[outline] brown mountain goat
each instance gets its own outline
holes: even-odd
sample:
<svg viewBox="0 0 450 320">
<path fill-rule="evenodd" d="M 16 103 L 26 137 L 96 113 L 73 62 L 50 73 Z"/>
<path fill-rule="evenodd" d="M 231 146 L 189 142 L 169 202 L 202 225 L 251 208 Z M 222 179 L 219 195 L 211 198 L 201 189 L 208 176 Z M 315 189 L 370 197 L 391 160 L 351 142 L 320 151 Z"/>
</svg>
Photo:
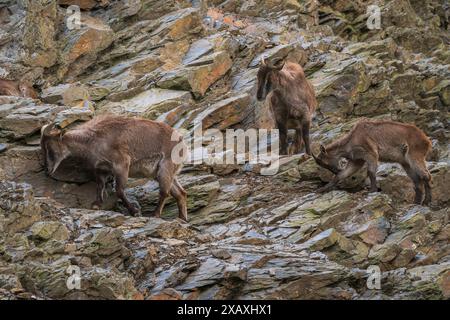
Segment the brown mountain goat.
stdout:
<svg viewBox="0 0 450 320">
<path fill-rule="evenodd" d="M 287 154 L 287 131 L 290 127 L 296 130 L 296 134 L 294 142 L 294 153 L 299 153 L 302 147 L 304 141 L 306 154 L 311 155 L 309 133 L 312 116 L 317 106 L 314 89 L 305 76 L 302 67 L 298 64 L 290 62 L 283 63 L 282 61 L 275 64 L 267 63 L 262 59 L 257 76 L 258 82 L 257 99 L 261 101 L 267 98 L 269 100 L 271 109 L 280 135 L 280 154 Z"/>
<path fill-rule="evenodd" d="M 423 184 L 425 192 L 424 204 L 429 204 L 431 200 L 430 174 L 426 167 L 425 159 L 427 154 L 431 149 L 430 139 L 419 129 L 414 125 L 385 120 L 377 121 L 362 120 L 355 125 L 351 131 L 336 141 L 326 146 L 320 145 L 320 153 L 317 157 L 313 156 L 318 164 L 336 174 L 333 180 L 318 191 L 322 192 L 330 190 L 340 181 L 352 175 L 366 163 L 368 173 L 371 183 L 371 192 L 377 191 L 376 176 L 378 161 L 400 163 L 414 183 L 415 189 L 415 204 L 422 204 L 422 195 L 421 185 Z"/>
<path fill-rule="evenodd" d="M 188 153 L 180 135 L 167 124 L 143 119 L 114 116 L 99 116 L 65 133 L 51 124 L 42 129 L 41 144 L 44 153 L 48 174 L 53 174 L 64 159 L 70 156 L 81 160 L 86 165 L 86 169 L 94 173 L 97 184 L 97 199 L 93 204 L 93 208 L 99 208 L 103 202 L 106 182 L 111 175 L 115 178 L 116 193 L 130 212 L 134 215 L 137 211 L 125 196 L 124 190 L 129 176 L 154 178 L 159 182 L 160 190 L 160 196 L 158 206 L 155 213 L 158 218 L 161 214 L 169 192 L 177 201 L 180 218 L 187 221 L 186 193 L 175 176 L 181 169 L 183 160 Z"/>
<path fill-rule="evenodd" d="M 38 95 L 35 89 L 33 88 L 32 84 L 26 81 L 14 81 L 10 80 L 0 79 L 0 95 L 15 96 L 29 97 L 37 100 L 38 96 Z"/>
</svg>

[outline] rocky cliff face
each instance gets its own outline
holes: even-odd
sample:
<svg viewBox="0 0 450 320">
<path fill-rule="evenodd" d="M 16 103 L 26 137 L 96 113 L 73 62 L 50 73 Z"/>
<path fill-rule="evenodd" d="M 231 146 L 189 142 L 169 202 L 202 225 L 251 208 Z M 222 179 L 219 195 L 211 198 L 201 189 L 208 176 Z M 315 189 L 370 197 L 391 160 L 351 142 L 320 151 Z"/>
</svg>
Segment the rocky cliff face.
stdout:
<svg viewBox="0 0 450 320">
<path fill-rule="evenodd" d="M 448 299 L 450 295 L 450 238 L 449 209 L 450 151 L 449 147 L 450 65 L 448 19 L 450 11 L 447 0 L 340 1 L 252 0 L 167 1 L 57 0 L 20 1 L 0 0 L 0 77 L 13 80 L 27 78 L 41 90 L 41 100 L 0 96 L 0 299 L 32 298 L 37 299 L 103 298 L 108 299 L 317 299 Z M 199 121 L 204 128 L 273 128 L 266 104 L 255 100 L 256 74 L 260 58 L 284 57 L 302 64 L 317 93 L 319 107 L 312 129 L 313 149 L 346 133 L 359 117 L 384 118 L 417 124 L 433 139 L 433 150 L 427 165 L 433 177 L 433 202 L 430 208 L 410 204 L 414 190 L 405 173 L 397 165 L 381 165 L 377 176 L 381 192 L 369 194 L 365 187 L 365 170 L 345 181 L 339 190 L 319 195 L 314 191 L 331 176 L 303 154 L 281 158 L 279 172 L 273 176 L 260 176 L 261 165 L 186 165 L 179 179 L 188 192 L 189 225 L 176 220 L 176 204 L 170 199 L 162 220 L 146 215 L 154 209 L 158 194 L 157 183 L 145 180 L 130 180 L 127 192 L 145 215 L 131 218 L 114 200 L 101 211 L 88 210 L 96 188 L 76 163 L 65 162 L 53 180 L 45 175 L 39 144 L 39 128 L 53 120 L 65 128 L 105 112 L 156 119 L 192 132 Z M 378 4 L 382 21 L 379 29 L 368 29 L 367 5 Z M 381 290 L 367 288 L 368 266 L 378 266 L 381 271 Z M 66 9 L 73 4 L 81 6 L 81 26 L 69 29 L 73 12 Z M 79 267 L 82 287 L 73 289 L 68 267 Z"/>
</svg>

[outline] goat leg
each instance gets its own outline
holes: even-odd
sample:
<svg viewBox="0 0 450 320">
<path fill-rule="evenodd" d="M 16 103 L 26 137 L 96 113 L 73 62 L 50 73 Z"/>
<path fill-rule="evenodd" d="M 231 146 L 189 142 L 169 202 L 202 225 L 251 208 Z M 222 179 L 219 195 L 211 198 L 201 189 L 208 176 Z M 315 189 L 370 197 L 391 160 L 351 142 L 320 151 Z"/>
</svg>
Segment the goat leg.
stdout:
<svg viewBox="0 0 450 320">
<path fill-rule="evenodd" d="M 92 205 L 92 209 L 97 210 L 101 209 L 104 199 L 106 185 L 107 175 L 105 175 L 101 173 L 96 173 L 96 178 L 97 190 L 96 199 L 93 203 Z"/>
<path fill-rule="evenodd" d="M 278 126 L 279 130 L 280 149 L 280 155 L 287 155 L 288 153 L 287 133 L 287 129 L 285 125 L 280 125 Z"/>
<path fill-rule="evenodd" d="M 121 199 L 124 205 L 127 209 L 131 215 L 136 216 L 138 212 L 138 210 L 130 203 L 125 194 L 124 190 L 128 179 L 129 161 L 129 160 L 126 162 L 124 167 L 120 166 L 116 168 L 115 169 L 116 189 L 116 193 L 119 199 Z"/>
<path fill-rule="evenodd" d="M 306 154 L 311 155 L 310 142 L 309 132 L 310 128 L 310 122 L 304 122 L 302 125 L 302 133 L 303 139 L 305 146 L 305 150 Z"/>
</svg>

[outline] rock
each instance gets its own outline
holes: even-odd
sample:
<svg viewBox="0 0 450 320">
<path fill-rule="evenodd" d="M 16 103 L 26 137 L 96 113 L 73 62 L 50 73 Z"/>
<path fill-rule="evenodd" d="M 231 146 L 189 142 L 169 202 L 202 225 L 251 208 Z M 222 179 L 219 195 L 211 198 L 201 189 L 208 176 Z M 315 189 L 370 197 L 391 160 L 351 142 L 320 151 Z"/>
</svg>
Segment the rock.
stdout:
<svg viewBox="0 0 450 320">
<path fill-rule="evenodd" d="M 64 107 L 53 105 L 35 105 L 32 100 L 20 98 L 21 99 L 7 101 L 0 107 L 0 136 L 13 140 L 20 139 L 31 135 L 39 131 L 42 126 L 54 118 L 57 113 L 65 109 Z"/>
<path fill-rule="evenodd" d="M 79 242 L 78 254 L 89 258 L 93 264 L 105 266 L 106 267 L 113 266 L 119 269 L 123 267 L 124 260 L 130 256 L 129 250 L 124 247 L 124 243 L 123 232 L 119 229 L 115 229 L 107 227 L 106 228 L 95 230 L 95 229 L 83 234 L 77 239 L 74 241 Z"/>
<path fill-rule="evenodd" d="M 45 241 L 50 239 L 59 240 L 67 240 L 69 236 L 69 232 L 64 224 L 56 221 L 41 221 L 37 222 L 31 226 L 30 230 L 32 234 L 36 239 Z"/>
<path fill-rule="evenodd" d="M 71 291 L 66 285 L 66 281 L 68 276 L 67 270 L 71 264 L 67 259 L 62 259 L 49 264 L 32 264 L 21 267 L 19 272 L 21 280 L 25 288 L 40 295 L 46 296 L 57 299 L 132 299 L 137 296 L 137 291 L 134 285 L 134 281 L 129 277 L 120 273 L 97 267 L 80 268 L 81 274 L 81 290 L 75 290 Z"/>
<path fill-rule="evenodd" d="M 402 168 L 397 165 L 384 164 L 379 167 L 377 175 L 379 178 L 380 187 L 382 191 L 390 194 L 392 198 L 398 201 L 403 201 L 412 202 L 414 198 L 414 193 L 413 184 Z M 443 204 L 449 202 L 448 192 L 446 192 L 445 188 L 449 173 L 448 164 L 444 163 L 429 163 L 428 168 L 432 177 L 432 202 L 438 204 Z"/>
<path fill-rule="evenodd" d="M 370 80 L 367 75 L 366 66 L 365 62 L 360 59 L 353 58 L 336 61 L 331 61 L 322 69 L 313 75 L 311 82 L 315 88 L 320 110 L 326 113 L 343 114 L 347 114 L 351 112 L 354 105 L 359 94 L 366 91 L 370 86 Z"/>
<path fill-rule="evenodd" d="M 108 6 L 110 2 L 109 0 L 62 0 L 58 0 L 58 4 L 61 5 L 66 5 L 68 6 L 72 5 L 76 5 L 80 7 L 80 9 L 86 10 L 90 10 L 97 6 L 102 7 Z"/>
<path fill-rule="evenodd" d="M 137 234 L 144 235 L 151 237 L 167 239 L 169 238 L 174 239 L 184 240 L 188 240 L 193 238 L 196 233 L 187 226 L 182 224 L 178 221 L 165 221 L 161 219 L 152 219 L 146 225 L 139 229 L 133 231 L 133 234 Z"/>
<path fill-rule="evenodd" d="M 223 249 L 215 249 L 211 251 L 211 253 L 214 257 L 219 259 L 226 260 L 232 257 L 231 256 L 231 255 L 227 250 Z"/>
<path fill-rule="evenodd" d="M 0 179 L 5 180 L 14 180 L 26 176 L 30 174 L 32 175 L 42 171 L 41 158 L 41 152 L 40 147 L 30 146 L 18 146 L 9 149 L 0 156 Z"/>
<path fill-rule="evenodd" d="M 367 5 L 360 1 L 240 1 L 136 0 L 120 1 L 98 0 L 54 0 L 24 1 L 0 0 L 0 79 L 30 82 L 40 94 L 41 101 L 12 96 L 0 96 L 0 299 L 239 299 L 448 299 L 450 217 L 447 181 L 450 160 L 448 122 L 449 89 L 448 70 L 450 58 L 446 36 L 449 9 L 439 1 L 400 0 L 380 2 L 382 30 L 367 30 Z M 261 57 L 271 60 L 281 58 L 301 64 L 315 88 L 319 102 L 310 131 L 314 154 L 319 143 L 327 144 L 349 131 L 361 116 L 414 123 L 434 141 L 427 165 L 432 175 L 433 202 L 430 207 L 411 204 L 414 191 L 410 180 L 399 166 L 381 163 L 377 178 L 382 192 L 367 192 L 365 167 L 331 191 L 320 195 L 316 189 L 334 176 L 304 153 L 273 159 L 265 156 L 260 163 L 224 164 L 203 157 L 211 142 L 194 147 L 189 160 L 178 177 L 187 192 L 189 223 L 180 222 L 176 202 L 169 196 L 161 219 L 145 216 L 154 211 L 160 194 L 157 182 L 146 179 L 129 179 L 126 192 L 131 202 L 142 208 L 144 217 L 131 217 L 116 197 L 113 183 L 108 183 L 103 210 L 89 210 L 96 196 L 95 178 L 77 161 L 68 157 L 51 178 L 46 174 L 39 144 L 42 125 L 52 122 L 68 130 L 98 114 L 108 113 L 149 118 L 187 131 L 185 140 L 201 124 L 204 129 L 276 129 L 268 101 L 256 101 L 257 72 Z M 70 30 L 64 20 L 67 6 L 78 3 L 81 7 L 82 27 Z M 366 289 L 367 267 L 373 265 L 380 266 L 382 290 Z M 81 271 L 81 288 L 73 291 L 67 284 L 71 266 Z M 267 177 L 262 170 L 278 159 L 279 171 Z M 274 147 L 275 135 L 258 143 Z M 252 146 L 248 153 L 261 152 L 260 146 Z"/>
<path fill-rule="evenodd" d="M 334 229 L 328 229 L 310 239 L 304 243 L 303 244 L 304 247 L 316 251 L 320 251 L 324 249 L 334 245 L 337 241 L 340 236 Z"/>
<path fill-rule="evenodd" d="M 209 87 L 227 73 L 231 67 L 232 61 L 228 53 L 224 51 L 219 51 L 195 61 L 198 66 L 174 70 L 165 74 L 157 83 L 159 87 L 168 89 L 187 90 L 191 91 L 196 97 L 200 97 L 204 96 Z"/>
<path fill-rule="evenodd" d="M 427 224 L 425 214 L 429 214 L 429 210 L 426 208 L 418 206 L 413 206 L 410 210 L 406 211 L 406 213 L 399 217 L 398 226 L 401 228 L 409 229 L 413 228 L 418 229 L 422 228 Z"/>
<path fill-rule="evenodd" d="M 160 18 L 160 25 L 154 32 L 153 30 L 152 36 L 158 35 L 161 38 L 165 37 L 169 40 L 178 40 L 184 37 L 189 34 L 194 34 L 202 32 L 203 28 L 202 27 L 200 18 L 197 9 L 191 8 L 187 8 L 185 9 L 181 9 L 172 13 L 166 15 Z"/>
<path fill-rule="evenodd" d="M 165 289 L 161 292 L 157 294 L 152 295 L 147 299 L 152 300 L 182 300 L 182 295 L 180 292 L 176 290 L 171 288 L 166 288 L 168 289 Z"/>
<path fill-rule="evenodd" d="M 180 105 L 191 101 L 191 97 L 190 93 L 186 91 L 171 90 L 155 88 L 142 92 L 142 93 L 128 100 L 123 100 L 117 104 L 116 102 L 106 104 L 99 109 L 103 112 L 110 112 L 126 114 L 144 117 L 147 118 L 154 119 L 166 112 Z"/>
<path fill-rule="evenodd" d="M 206 39 L 201 39 L 197 41 L 193 43 L 192 43 L 188 51 L 183 58 L 182 63 L 186 65 L 189 64 L 205 55 L 210 53 L 212 52 L 214 48 L 214 44 L 210 41 Z"/>
<path fill-rule="evenodd" d="M 245 114 L 245 111 L 244 111 L 250 102 L 250 98 L 248 94 L 245 94 L 229 98 L 216 103 L 202 111 L 193 121 L 195 123 L 200 123 L 201 120 L 202 129 L 205 130 L 212 127 L 222 130 L 230 127 L 242 121 Z"/>
<path fill-rule="evenodd" d="M 363 242 L 372 245 L 379 244 L 383 243 L 388 234 L 390 225 L 388 221 L 383 217 L 378 218 L 378 219 L 370 221 L 364 225 L 358 230 L 356 232 Z"/>
<path fill-rule="evenodd" d="M 61 66 L 58 71 L 58 76 L 60 79 L 67 78 L 72 78 L 80 74 L 88 67 L 96 61 L 98 53 L 105 49 L 113 42 L 114 36 L 113 30 L 101 20 L 82 13 L 81 25 L 81 29 L 66 30 L 65 35 L 65 42 L 63 45 L 61 56 Z"/>
<path fill-rule="evenodd" d="M 208 205 L 215 196 L 220 188 L 220 185 L 215 176 L 211 175 L 205 175 L 201 176 L 181 177 L 180 182 L 187 192 L 188 194 L 187 204 L 189 213 L 192 213 Z M 143 213 L 149 212 L 153 212 L 156 207 L 159 196 L 158 185 L 155 181 L 151 181 L 143 186 L 127 189 L 127 194 L 133 198 L 136 198 L 140 205 Z M 170 217 L 178 216 L 178 210 L 175 202 L 173 198 L 168 198 L 166 204 L 164 215 Z"/>
<path fill-rule="evenodd" d="M 44 1 L 38 0 L 40 1 L 34 1 L 28 4 L 26 18 L 24 25 L 25 28 L 23 38 L 23 44 L 26 51 L 25 60 L 26 64 L 35 67 L 40 67 L 47 68 L 52 66 L 57 62 L 58 52 L 58 45 L 55 39 L 56 32 L 57 27 L 56 23 L 58 14 L 57 9 L 57 0 Z"/>
<path fill-rule="evenodd" d="M 92 119 L 94 115 L 93 113 L 93 109 L 89 103 L 89 102 L 85 101 L 80 107 L 76 107 L 64 110 L 58 113 L 54 120 L 54 124 L 58 125 L 61 128 L 65 128 L 74 123 L 78 121 L 84 122 Z"/>
<path fill-rule="evenodd" d="M 41 218 L 41 211 L 39 203 L 35 200 L 31 186 L 27 184 L 19 184 L 12 182 L 4 181 L 0 183 L 0 197 L 1 201 L 0 212 L 0 231 L 8 234 L 12 234 L 26 229 Z"/>
<path fill-rule="evenodd" d="M 81 101 L 90 99 L 89 92 L 87 87 L 83 85 L 79 84 L 63 84 L 53 87 L 49 87 L 42 91 L 41 98 L 42 100 L 48 103 L 55 104 L 59 104 L 71 106 L 75 106 L 77 104 Z"/>
</svg>

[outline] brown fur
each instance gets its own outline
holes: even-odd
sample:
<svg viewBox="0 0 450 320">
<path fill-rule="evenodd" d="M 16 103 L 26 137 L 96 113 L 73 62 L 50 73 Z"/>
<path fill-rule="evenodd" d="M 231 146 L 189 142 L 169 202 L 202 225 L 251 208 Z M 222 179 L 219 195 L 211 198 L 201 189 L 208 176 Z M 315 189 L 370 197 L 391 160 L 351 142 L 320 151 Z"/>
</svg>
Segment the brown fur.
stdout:
<svg viewBox="0 0 450 320">
<path fill-rule="evenodd" d="M 41 141 L 41 145 L 45 155 L 47 170 L 51 174 L 56 170 L 62 160 L 70 156 L 82 159 L 86 166 L 87 170 L 94 172 L 97 184 L 97 199 L 93 205 L 96 209 L 102 205 L 106 181 L 110 175 L 115 178 L 117 195 L 123 202 L 129 211 L 134 214 L 136 210 L 125 196 L 124 190 L 129 176 L 154 178 L 159 182 L 160 190 L 160 197 L 158 206 L 156 210 L 156 216 L 160 216 L 166 199 L 169 193 L 177 200 L 180 218 L 187 220 L 186 193 L 176 178 L 176 174 L 181 170 L 182 165 L 172 161 L 172 150 L 181 146 L 180 155 L 185 158 L 187 151 L 180 135 L 166 124 L 150 120 L 113 116 L 99 116 L 65 133 L 53 127 L 43 129 Z"/>
<path fill-rule="evenodd" d="M 309 131 L 312 117 L 317 105 L 314 88 L 306 78 L 304 74 L 303 69 L 299 64 L 291 62 L 287 62 L 279 66 L 267 64 L 262 60 L 258 75 L 258 89 L 257 96 L 258 100 L 268 99 L 278 129 L 280 133 L 280 154 L 287 154 L 288 143 L 287 142 L 287 131 L 290 127 L 296 130 L 293 153 L 298 153 L 302 148 L 304 142 L 306 154 L 311 154 L 310 147 Z"/>
<path fill-rule="evenodd" d="M 328 169 L 336 174 L 335 178 L 327 185 L 319 191 L 331 190 L 341 180 L 351 176 L 367 162 L 368 175 L 371 181 L 371 191 L 377 191 L 376 180 L 378 161 L 400 163 L 415 184 L 415 203 L 422 204 L 422 184 L 425 190 L 424 204 L 429 204 L 431 200 L 431 189 L 430 184 L 431 176 L 426 167 L 425 159 L 431 148 L 430 139 L 415 125 L 385 120 L 376 121 L 362 120 L 356 124 L 350 132 L 327 146 L 321 146 L 321 152 L 315 159 L 318 164 Z"/>
<path fill-rule="evenodd" d="M 25 81 L 14 81 L 10 80 L 0 79 L 0 95 L 15 96 L 29 97 L 30 98 L 37 99 L 38 95 L 36 91 L 30 83 Z"/>
</svg>

